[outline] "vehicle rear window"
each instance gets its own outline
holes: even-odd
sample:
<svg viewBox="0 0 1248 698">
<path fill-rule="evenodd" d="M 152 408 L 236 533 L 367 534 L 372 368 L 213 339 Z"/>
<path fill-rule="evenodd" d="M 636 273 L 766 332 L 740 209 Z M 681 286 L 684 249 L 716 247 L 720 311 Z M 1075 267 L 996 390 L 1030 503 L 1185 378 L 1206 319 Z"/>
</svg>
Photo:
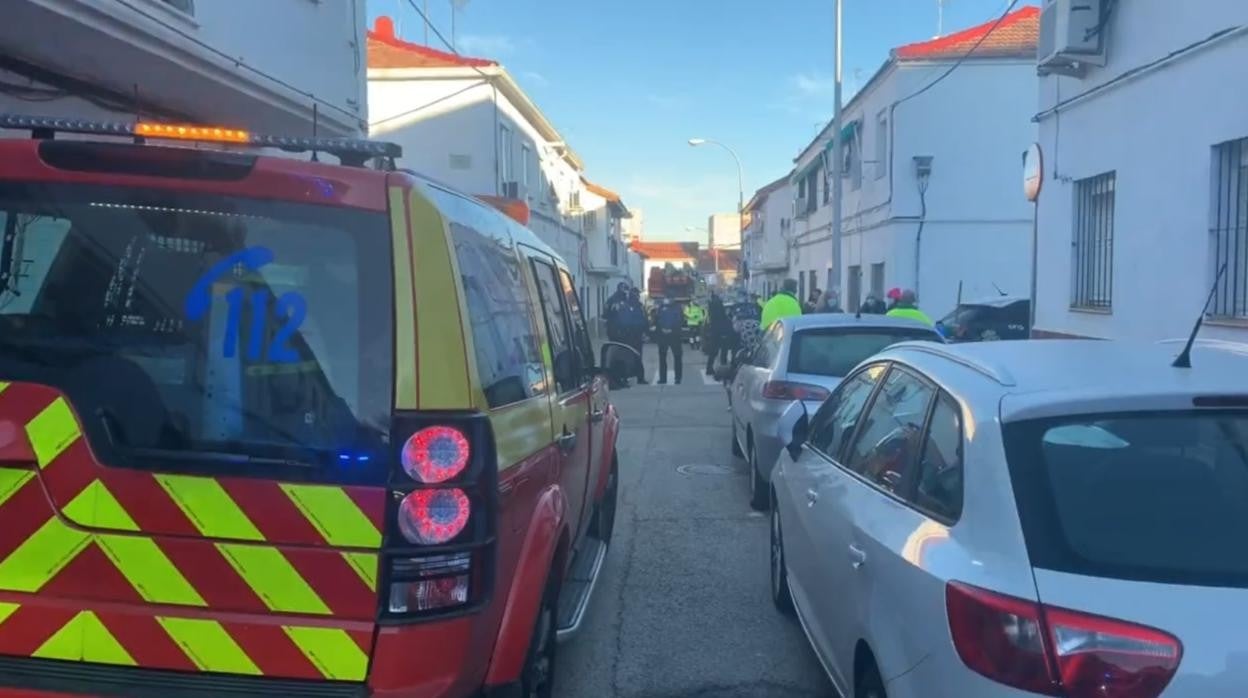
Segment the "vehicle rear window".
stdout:
<svg viewBox="0 0 1248 698">
<path fill-rule="evenodd" d="M 801 330 L 794 334 L 789 356 L 788 372 L 837 377 L 845 376 L 858 364 L 891 345 L 902 341 L 923 340 L 940 341 L 939 335 L 932 330 L 914 329 L 888 329 L 878 328 L 867 330 L 857 329 L 820 328 Z"/>
<path fill-rule="evenodd" d="M 389 227 L 385 213 L 135 188 L 7 183 L 0 188 L 0 380 L 27 380 L 58 386 L 75 405 L 94 447 L 110 462 L 145 467 L 144 453 L 163 469 L 179 469 L 178 454 L 186 454 L 186 469 L 256 470 L 259 463 L 288 471 L 287 477 L 316 480 L 365 478 L 383 457 L 391 403 L 393 352 Z M 208 454 L 235 456 L 236 460 L 203 458 Z"/>
<path fill-rule="evenodd" d="M 1248 587 L 1248 549 L 1243 542 L 1248 530 L 1248 411 L 1210 411 L 1206 412 L 1109 414 L 1019 423 L 1006 426 L 1007 458 L 1032 565 L 1067 572 L 1156 582 Z"/>
</svg>

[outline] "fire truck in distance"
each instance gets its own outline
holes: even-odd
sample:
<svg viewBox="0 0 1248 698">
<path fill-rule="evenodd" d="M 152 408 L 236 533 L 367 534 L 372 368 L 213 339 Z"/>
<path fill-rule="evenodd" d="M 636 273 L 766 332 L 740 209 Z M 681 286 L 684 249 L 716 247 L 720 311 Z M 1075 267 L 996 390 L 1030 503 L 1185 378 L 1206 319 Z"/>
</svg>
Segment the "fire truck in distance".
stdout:
<svg viewBox="0 0 1248 698">
<path fill-rule="evenodd" d="M 687 302 L 694 297 L 697 287 L 697 275 L 692 266 L 687 263 L 680 267 L 669 262 L 662 267 L 656 266 L 651 268 L 647 282 L 647 292 L 650 299 L 656 302 L 663 299 L 669 299 L 675 302 Z"/>
<path fill-rule="evenodd" d="M 528 207 L 517 201 L 483 201 L 396 166 L 397 145 L 362 140 L 272 137 L 216 126 L 102 122 L 0 114 L 0 127 L 19 137 L 0 139 L 0 696 L 290 696 L 420 698 L 551 697 L 556 645 L 580 628 L 612 535 L 618 493 L 617 416 L 607 391 L 611 344 L 596 362 L 574 281 L 562 259 L 523 224 Z"/>
</svg>

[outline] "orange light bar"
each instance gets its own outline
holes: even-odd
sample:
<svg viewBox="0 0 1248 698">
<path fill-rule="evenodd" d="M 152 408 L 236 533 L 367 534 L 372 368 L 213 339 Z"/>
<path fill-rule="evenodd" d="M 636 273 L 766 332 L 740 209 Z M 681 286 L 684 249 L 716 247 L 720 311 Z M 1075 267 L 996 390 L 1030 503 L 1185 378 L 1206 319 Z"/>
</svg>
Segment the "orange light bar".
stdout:
<svg viewBox="0 0 1248 698">
<path fill-rule="evenodd" d="M 479 199 L 487 203 L 522 225 L 528 226 L 531 215 L 531 209 L 525 201 L 506 197 L 487 195 L 477 195 Z"/>
<path fill-rule="evenodd" d="M 247 131 L 213 126 L 199 126 L 145 122 L 134 125 L 134 135 L 155 138 L 213 142 L 250 143 L 251 137 Z"/>
</svg>

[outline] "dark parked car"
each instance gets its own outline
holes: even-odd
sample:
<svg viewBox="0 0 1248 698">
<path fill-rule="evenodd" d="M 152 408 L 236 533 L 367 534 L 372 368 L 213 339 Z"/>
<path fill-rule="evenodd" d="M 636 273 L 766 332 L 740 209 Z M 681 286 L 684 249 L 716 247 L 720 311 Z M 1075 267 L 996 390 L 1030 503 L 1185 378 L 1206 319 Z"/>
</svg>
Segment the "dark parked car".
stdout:
<svg viewBox="0 0 1248 698">
<path fill-rule="evenodd" d="M 1028 338 L 1030 331 L 1030 302 L 1028 298 L 1012 296 L 998 296 L 971 302 L 964 302 L 937 323 L 937 327 L 949 342 L 970 342 Z"/>
</svg>

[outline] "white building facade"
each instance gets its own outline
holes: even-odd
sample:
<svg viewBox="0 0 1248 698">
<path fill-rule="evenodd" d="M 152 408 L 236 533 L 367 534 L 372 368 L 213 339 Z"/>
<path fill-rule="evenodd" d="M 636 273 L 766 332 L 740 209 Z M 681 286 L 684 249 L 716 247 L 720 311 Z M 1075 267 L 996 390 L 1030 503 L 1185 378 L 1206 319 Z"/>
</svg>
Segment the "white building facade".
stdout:
<svg viewBox="0 0 1248 698">
<path fill-rule="evenodd" d="M 881 297 L 892 287 L 915 289 L 920 307 L 936 318 L 952 309 L 959 299 L 997 295 L 997 290 L 1026 296 L 1030 285 L 1031 208 L 1021 193 L 1021 155 L 1035 139 L 1034 105 L 1037 8 L 1024 8 L 1006 17 L 989 35 L 993 22 L 941 38 L 900 47 L 843 110 L 841 305 L 851 312 L 869 295 Z M 831 131 L 830 126 L 796 158 L 794 173 L 793 243 L 789 274 L 798 280 L 801 295 L 832 286 Z M 982 38 L 979 48 L 950 72 L 950 68 Z"/>
<path fill-rule="evenodd" d="M 749 278 L 747 286 L 750 291 L 768 297 L 779 289 L 789 270 L 790 239 L 793 221 L 794 189 L 790 173 L 781 178 L 758 190 L 746 205 L 747 223 L 742 244 L 742 255 Z"/>
<path fill-rule="evenodd" d="M 707 248 L 737 249 L 742 243 L 742 233 L 741 216 L 735 213 L 719 213 L 708 216 L 708 235 Z"/>
<path fill-rule="evenodd" d="M 491 60 L 459 56 L 401 40 L 388 17 L 380 17 L 368 34 L 368 96 L 371 136 L 400 144 L 405 152 L 399 166 L 414 169 L 469 194 L 502 196 L 526 201 L 531 211 L 529 227 L 562 256 L 577 282 L 587 317 L 599 319 L 607 297 L 617 283 L 628 278 L 627 252 L 621 239 L 622 221 L 630 215 L 618 194 L 585 180 L 583 162 L 502 65 Z"/>
<path fill-rule="evenodd" d="M 278 135 L 357 137 L 366 131 L 365 72 L 365 0 L 317 2 L 306 0 L 271 0 L 239 4 L 207 0 L 5 0 L 0 33 L 0 112 L 93 119 L 186 121 L 234 127 Z"/>
<path fill-rule="evenodd" d="M 1045 172 L 1037 208 L 1038 244 L 1036 331 L 1038 335 L 1151 340 L 1187 336 L 1213 287 L 1217 270 L 1226 265 L 1201 336 L 1248 342 L 1248 116 L 1248 93 L 1239 88 L 1248 65 L 1248 4 L 1240 0 L 1207 0 L 1194 6 L 1152 0 L 1111 4 L 1099 23 L 1100 57 L 1062 74 L 1042 66 L 1037 119 Z"/>
</svg>

